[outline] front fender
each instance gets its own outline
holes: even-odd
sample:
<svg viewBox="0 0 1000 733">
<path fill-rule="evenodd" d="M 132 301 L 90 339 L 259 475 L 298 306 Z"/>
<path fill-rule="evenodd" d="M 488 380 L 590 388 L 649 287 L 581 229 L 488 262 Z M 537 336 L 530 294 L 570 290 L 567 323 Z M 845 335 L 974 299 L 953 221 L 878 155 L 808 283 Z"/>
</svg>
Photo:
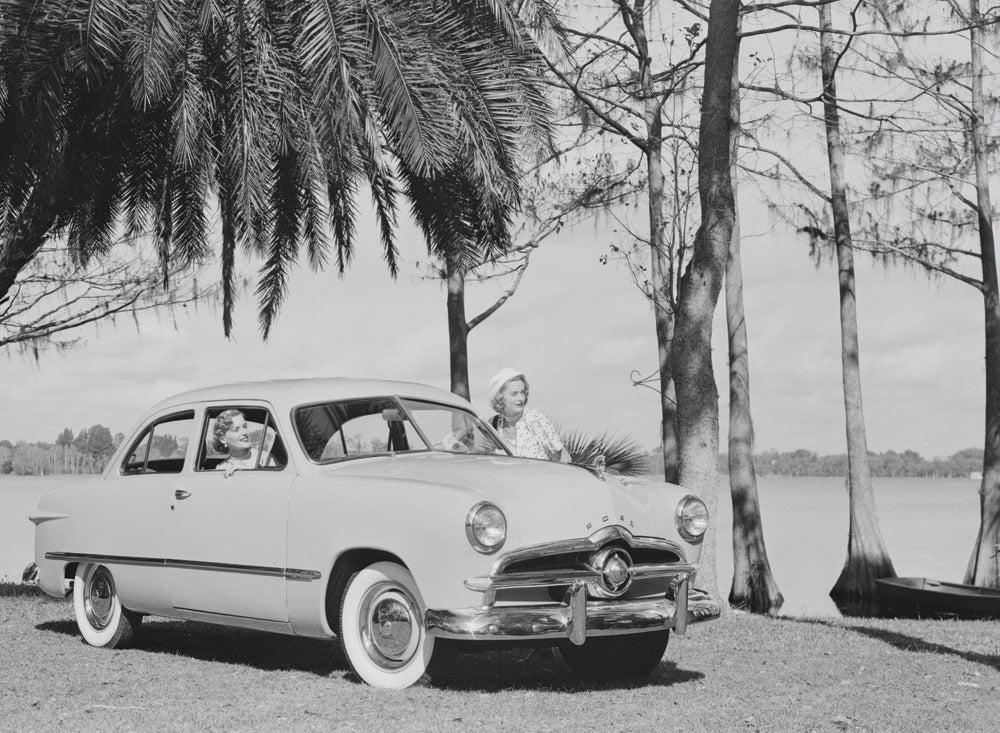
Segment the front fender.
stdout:
<svg viewBox="0 0 1000 733">
<path fill-rule="evenodd" d="M 325 620 L 325 591 L 335 561 L 345 552 L 360 548 L 384 551 L 399 557 L 413 575 L 428 608 L 457 608 L 477 604 L 482 595 L 464 588 L 463 581 L 467 578 L 488 574 L 496 555 L 481 555 L 470 546 L 465 534 L 465 521 L 469 510 L 481 499 L 464 490 L 446 486 L 407 486 L 394 481 L 356 480 L 349 485 L 318 479 L 300 479 L 293 489 L 288 522 L 288 567 L 316 569 L 323 575 L 319 581 L 305 582 L 289 580 L 288 585 L 288 605 L 289 617 L 297 633 L 329 637 L 333 632 Z M 516 536 L 509 536 L 506 543 L 517 542 Z"/>
</svg>

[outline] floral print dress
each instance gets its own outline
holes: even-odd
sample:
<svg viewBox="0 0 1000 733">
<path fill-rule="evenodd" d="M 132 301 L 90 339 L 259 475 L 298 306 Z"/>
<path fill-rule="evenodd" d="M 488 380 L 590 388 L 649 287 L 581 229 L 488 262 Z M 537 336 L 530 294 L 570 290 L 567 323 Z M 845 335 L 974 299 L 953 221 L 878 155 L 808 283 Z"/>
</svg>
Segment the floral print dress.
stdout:
<svg viewBox="0 0 1000 733">
<path fill-rule="evenodd" d="M 563 449 L 563 444 L 555 428 L 549 419 L 543 414 L 531 408 L 525 408 L 520 419 L 515 423 L 515 438 L 505 437 L 516 455 L 523 457 L 547 459 L 557 456 Z M 496 415 L 493 421 L 494 427 L 500 428 L 500 416 Z"/>
</svg>

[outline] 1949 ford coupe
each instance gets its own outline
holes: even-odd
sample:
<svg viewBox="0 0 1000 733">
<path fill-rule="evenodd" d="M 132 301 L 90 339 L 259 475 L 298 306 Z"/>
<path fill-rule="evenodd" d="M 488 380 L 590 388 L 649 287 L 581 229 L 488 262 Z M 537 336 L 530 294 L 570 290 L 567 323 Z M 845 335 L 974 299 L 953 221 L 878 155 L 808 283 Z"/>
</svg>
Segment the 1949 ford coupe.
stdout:
<svg viewBox="0 0 1000 733">
<path fill-rule="evenodd" d="M 498 434 L 462 399 L 440 389 L 404 382 L 345 379 L 315 379 L 233 384 L 184 393 L 153 406 L 119 448 L 100 479 L 55 489 L 44 495 L 29 518 L 35 525 L 35 559 L 40 587 L 51 596 L 71 596 L 81 635 L 92 645 L 114 647 L 130 643 L 145 614 L 202 621 L 336 640 L 353 670 L 368 684 L 404 688 L 426 672 L 436 649 L 459 640 L 557 646 L 568 665 L 581 674 L 640 676 L 651 672 L 663 656 L 670 630 L 683 634 L 688 623 L 718 617 L 718 604 L 691 586 L 708 520 L 703 502 L 674 485 L 614 477 L 600 469 L 514 457 Z M 235 463 L 225 440 L 229 430 L 247 446 L 251 462 Z"/>
</svg>

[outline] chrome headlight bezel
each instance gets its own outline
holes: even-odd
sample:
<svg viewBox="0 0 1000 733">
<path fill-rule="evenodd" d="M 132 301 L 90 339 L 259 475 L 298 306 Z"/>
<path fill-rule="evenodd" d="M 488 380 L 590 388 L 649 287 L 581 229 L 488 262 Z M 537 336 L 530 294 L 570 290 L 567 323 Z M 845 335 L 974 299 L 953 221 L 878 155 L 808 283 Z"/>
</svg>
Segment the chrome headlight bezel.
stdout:
<svg viewBox="0 0 1000 733">
<path fill-rule="evenodd" d="M 678 503 L 675 515 L 675 521 L 679 535 L 689 543 L 696 544 L 701 542 L 708 528 L 709 520 L 707 507 L 701 499 L 693 495 L 685 495 Z M 698 525 L 704 522 L 699 531 Z"/>
<path fill-rule="evenodd" d="M 473 549 L 482 554 L 492 554 L 498 551 L 505 543 L 507 536 L 507 522 L 503 511 L 493 503 L 488 501 L 481 501 L 474 505 L 467 515 L 465 525 L 466 536 Z M 498 517 L 500 521 L 494 521 L 492 526 L 501 528 L 501 538 L 493 544 L 489 544 L 481 539 L 480 535 L 482 524 L 477 525 L 477 520 L 483 512 L 495 513 L 494 518 Z"/>
</svg>

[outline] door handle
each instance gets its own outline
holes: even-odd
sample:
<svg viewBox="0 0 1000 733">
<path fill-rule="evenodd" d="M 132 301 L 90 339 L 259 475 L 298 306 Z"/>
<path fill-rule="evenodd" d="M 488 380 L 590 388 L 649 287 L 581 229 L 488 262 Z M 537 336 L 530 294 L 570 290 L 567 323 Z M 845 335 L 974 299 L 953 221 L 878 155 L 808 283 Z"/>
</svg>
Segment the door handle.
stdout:
<svg viewBox="0 0 1000 733">
<path fill-rule="evenodd" d="M 181 500 L 188 498 L 191 495 L 190 492 L 182 489 L 179 489 L 175 491 L 174 495 L 176 499 Z"/>
</svg>

